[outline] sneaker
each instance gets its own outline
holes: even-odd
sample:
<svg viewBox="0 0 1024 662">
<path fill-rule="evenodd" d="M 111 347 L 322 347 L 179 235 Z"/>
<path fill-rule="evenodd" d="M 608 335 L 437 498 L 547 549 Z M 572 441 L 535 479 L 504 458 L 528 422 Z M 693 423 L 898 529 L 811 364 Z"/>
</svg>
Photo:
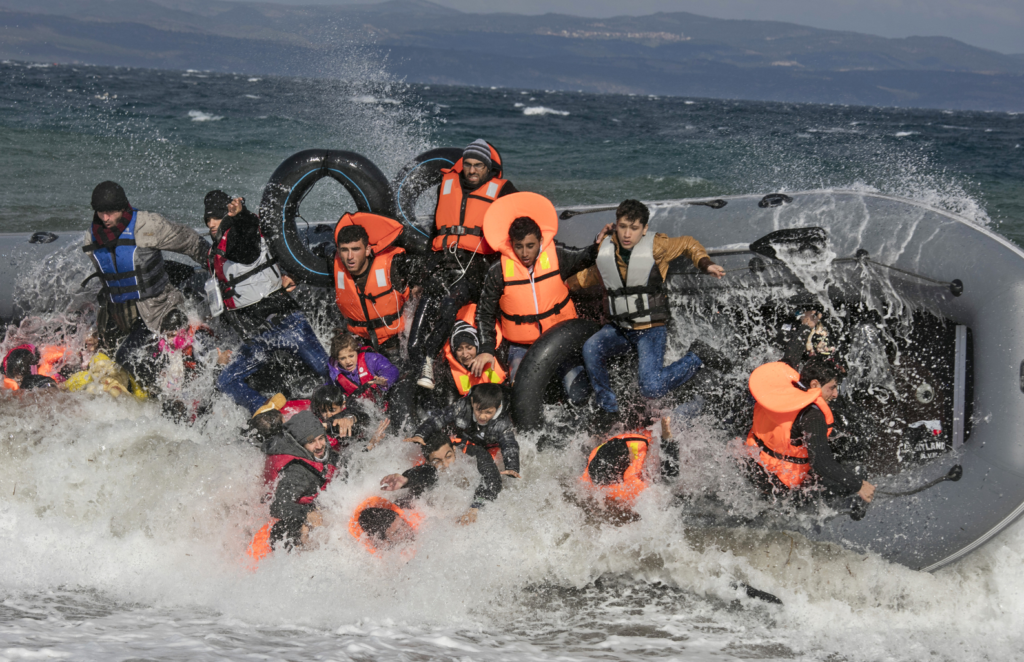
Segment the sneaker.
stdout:
<svg viewBox="0 0 1024 662">
<path fill-rule="evenodd" d="M 432 390 L 435 388 L 435 384 L 433 376 L 433 361 L 427 360 L 424 364 L 420 378 L 416 382 L 417 386 L 427 389 Z"/>
<path fill-rule="evenodd" d="M 691 344 L 688 351 L 694 353 L 701 361 L 705 365 L 719 372 L 726 373 L 732 370 L 733 366 L 732 362 L 723 354 L 703 341 L 698 339 Z"/>
</svg>

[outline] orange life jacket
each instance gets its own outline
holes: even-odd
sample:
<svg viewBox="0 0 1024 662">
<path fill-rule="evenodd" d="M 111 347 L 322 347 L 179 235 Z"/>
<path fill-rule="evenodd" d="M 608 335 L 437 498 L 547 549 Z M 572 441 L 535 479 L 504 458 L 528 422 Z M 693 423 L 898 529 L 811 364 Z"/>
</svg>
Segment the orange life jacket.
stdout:
<svg viewBox="0 0 1024 662">
<path fill-rule="evenodd" d="M 444 345 L 444 355 L 450 367 L 452 376 L 460 396 L 465 396 L 473 386 L 482 383 L 493 383 L 497 384 L 504 383 L 507 377 L 505 372 L 499 364 L 495 361 L 490 368 L 485 369 L 479 377 L 475 376 L 459 362 L 455 356 L 449 340 Z M 470 303 L 460 309 L 456 318 L 471 325 L 475 324 L 476 304 Z M 496 335 L 495 346 L 500 345 L 502 340 L 500 325 L 496 325 Z"/>
<path fill-rule="evenodd" d="M 402 509 L 389 500 L 376 496 L 371 496 L 359 504 L 349 522 L 349 533 L 363 544 L 371 554 L 379 554 L 379 551 L 375 545 L 372 538 L 364 531 L 359 523 L 359 517 L 366 508 L 383 508 L 393 511 L 413 529 L 417 529 L 423 517 L 417 513 Z"/>
<path fill-rule="evenodd" d="M 622 434 L 612 437 L 592 450 L 588 458 L 587 467 L 579 480 L 600 490 L 606 498 L 622 501 L 631 501 L 647 488 L 648 483 L 643 476 L 644 463 L 652 436 L 649 430 L 641 430 Z M 608 485 L 597 485 L 593 483 L 589 471 L 590 464 L 600 449 L 607 444 L 620 439 L 625 442 L 630 453 L 631 463 L 625 471 L 621 482 Z"/>
<path fill-rule="evenodd" d="M 531 345 L 544 332 L 556 324 L 577 317 L 575 307 L 560 273 L 554 238 L 558 230 L 558 217 L 552 202 L 539 194 L 523 192 L 506 196 L 495 202 L 487 212 L 485 220 L 485 238 L 501 255 L 500 261 L 505 290 L 499 300 L 501 330 L 505 338 L 514 344 Z M 542 233 L 542 248 L 530 272 L 515 255 L 507 232 L 514 220 L 520 217 L 530 217 L 537 223 Z"/>
<path fill-rule="evenodd" d="M 450 169 L 443 169 L 438 202 L 435 214 L 435 236 L 432 242 L 432 249 L 437 252 L 456 246 L 460 249 L 485 255 L 494 253 L 494 250 L 483 237 L 484 216 L 490 206 L 498 197 L 507 180 L 501 177 L 501 159 L 496 149 L 489 145 L 493 167 L 497 168 L 498 174 L 477 189 L 467 192 L 462 189 L 460 177 L 463 170 L 463 159 L 459 159 Z"/>
<path fill-rule="evenodd" d="M 808 450 L 801 442 L 793 444 L 792 427 L 800 413 L 812 404 L 824 413 L 830 436 L 834 419 L 830 407 L 821 395 L 820 389 L 804 389 L 798 386 L 799 373 L 785 362 L 771 362 L 754 369 L 749 379 L 749 389 L 756 402 L 754 410 L 753 425 L 747 436 L 746 445 L 759 448 L 756 461 L 767 471 L 773 474 L 789 488 L 797 488 L 805 481 L 811 468 Z"/>
<path fill-rule="evenodd" d="M 272 529 L 278 520 L 272 517 L 264 526 L 257 531 L 247 548 L 246 552 L 250 561 L 245 565 L 250 572 L 256 572 L 259 562 L 273 551 L 270 541 Z"/>
<path fill-rule="evenodd" d="M 35 353 L 40 358 L 33 374 L 45 375 L 61 382 L 59 371 L 63 365 L 67 348 L 62 346 L 45 346 L 38 348 L 31 344 L 26 343 L 11 349 L 3 359 L 2 368 L 6 373 L 7 359 L 11 353 L 18 349 L 27 349 Z M 3 381 L 4 388 L 11 390 L 19 390 L 20 385 L 13 379 L 4 376 Z"/>
<path fill-rule="evenodd" d="M 380 343 L 400 334 L 404 329 L 405 321 L 401 311 L 409 295 L 409 289 L 396 290 L 391 282 L 391 267 L 394 256 L 405 253 L 404 249 L 392 246 L 403 230 L 401 223 L 386 217 L 364 212 L 345 214 L 339 221 L 335 230 L 335 241 L 341 228 L 347 225 L 359 225 L 367 230 L 373 254 L 364 289 L 360 290 L 338 256 L 334 262 L 334 273 L 336 300 L 339 310 L 348 321 L 348 330 L 363 338 Z"/>
</svg>

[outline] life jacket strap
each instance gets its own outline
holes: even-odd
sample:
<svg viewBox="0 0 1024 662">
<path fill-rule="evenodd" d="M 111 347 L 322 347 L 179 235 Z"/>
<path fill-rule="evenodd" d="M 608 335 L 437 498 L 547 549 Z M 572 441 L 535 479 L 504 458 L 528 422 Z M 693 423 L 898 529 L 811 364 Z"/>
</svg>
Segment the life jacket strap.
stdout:
<svg viewBox="0 0 1024 662">
<path fill-rule="evenodd" d="M 556 270 L 533 279 L 532 281 L 528 279 L 515 280 L 505 281 L 505 286 L 509 286 L 528 285 L 532 283 L 537 283 L 553 277 L 560 276 L 560 271 Z"/>
<path fill-rule="evenodd" d="M 401 317 L 401 312 L 371 320 L 361 321 L 349 320 L 348 323 L 350 326 L 362 328 L 372 329 L 376 330 L 390 325 Z"/>
<path fill-rule="evenodd" d="M 778 460 L 794 464 L 805 465 L 810 463 L 810 459 L 788 456 L 770 449 L 762 440 L 755 435 L 753 435 L 754 438 L 761 451 L 770 456 Z"/>
<path fill-rule="evenodd" d="M 559 314 L 571 301 L 571 297 L 568 294 L 565 299 L 548 310 L 542 313 L 530 315 L 518 315 L 508 314 L 501 310 L 500 313 L 504 318 L 516 324 L 530 324 L 537 323 L 549 317 Z"/>
<path fill-rule="evenodd" d="M 440 228 L 437 234 L 443 236 L 448 235 L 465 236 L 469 235 L 474 236 L 483 236 L 483 231 L 482 227 L 469 227 L 462 225 L 453 225 Z"/>
</svg>

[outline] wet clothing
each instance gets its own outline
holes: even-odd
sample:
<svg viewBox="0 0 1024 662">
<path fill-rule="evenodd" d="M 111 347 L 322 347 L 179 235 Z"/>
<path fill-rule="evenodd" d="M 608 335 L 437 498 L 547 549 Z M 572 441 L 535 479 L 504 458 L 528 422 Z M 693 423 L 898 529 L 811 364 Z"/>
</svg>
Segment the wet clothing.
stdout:
<svg viewBox="0 0 1024 662">
<path fill-rule="evenodd" d="M 28 390 L 49 388 L 57 386 L 57 382 L 49 376 L 38 374 L 28 375 L 22 379 L 19 390 L 25 391 Z"/>
<path fill-rule="evenodd" d="M 137 256 L 135 260 L 136 264 L 153 261 L 161 251 L 175 252 L 187 256 L 198 264 L 205 265 L 209 255 L 210 245 L 192 229 L 171 222 L 161 215 L 151 212 L 137 211 L 135 215 L 134 240 Z M 165 284 L 158 293 L 140 299 L 114 303 L 109 293 L 101 290 L 99 300 L 102 307 L 136 307 L 139 315 L 148 329 L 158 332 L 163 319 L 170 311 L 182 307 L 185 299 L 178 290 L 169 284 Z M 127 311 L 106 317 L 115 320 L 131 320 L 133 316 Z M 94 237 L 90 231 L 87 247 L 103 247 L 95 242 L 102 237 Z M 122 333 L 130 333 L 131 327 L 120 329 Z M 119 243 L 120 238 L 112 243 Z"/>
<path fill-rule="evenodd" d="M 667 337 L 667 327 L 660 325 L 641 330 L 627 330 L 615 325 L 607 324 L 585 342 L 583 348 L 583 359 L 599 408 L 609 412 L 619 412 L 618 403 L 611 386 L 607 365 L 608 359 L 635 349 L 639 355 L 639 392 L 642 397 L 651 399 L 662 397 L 691 379 L 699 371 L 703 364 L 696 354 L 689 352 L 668 366 L 664 366 L 664 354 Z"/>
<path fill-rule="evenodd" d="M 337 257 L 334 265 L 336 301 L 340 311 L 347 318 L 349 331 L 367 340 L 374 351 L 387 354 L 382 349 L 384 344 L 397 338 L 404 329 L 403 309 L 408 297 L 408 276 L 410 264 L 404 249 L 389 247 L 369 259 L 363 271 L 357 275 L 350 275 Z"/>
<path fill-rule="evenodd" d="M 465 453 L 475 460 L 477 469 L 481 477 L 481 482 L 475 490 L 471 508 L 482 508 L 486 502 L 494 501 L 502 490 L 502 485 L 499 471 L 491 455 L 486 449 L 473 444 L 466 444 L 456 448 L 456 453 Z M 439 471 L 429 463 L 406 470 L 402 475 L 408 479 L 405 488 L 409 490 L 409 497 L 418 498 L 427 490 L 435 486 L 437 482 Z"/>
<path fill-rule="evenodd" d="M 399 379 L 399 370 L 384 356 L 375 352 L 366 351 L 358 353 L 358 362 L 356 368 L 350 371 L 344 370 L 334 358 L 329 361 L 329 368 L 331 381 L 337 383 L 349 395 L 353 395 L 361 385 L 368 383 L 375 377 L 384 377 L 388 382 L 382 386 L 375 385 L 371 388 L 383 394 Z M 372 394 L 365 396 L 372 399 Z"/>
<path fill-rule="evenodd" d="M 316 509 L 315 499 L 327 485 L 340 459 L 339 454 L 329 446 L 325 460 L 319 462 L 286 431 L 270 440 L 267 445 L 267 456 L 290 456 L 295 458 L 278 471 L 269 515 L 278 520 L 272 530 L 271 538 L 272 544 L 283 541 L 298 541 L 301 529 L 309 512 Z"/>
<path fill-rule="evenodd" d="M 499 302 L 505 291 L 505 281 L 502 271 L 501 260 L 490 267 L 486 276 L 477 309 L 476 326 L 480 335 L 480 353 L 494 354 L 496 349 L 496 341 L 495 322 L 501 313 Z M 559 269 L 559 276 L 563 281 L 583 270 L 594 265 L 599 248 L 596 243 L 584 248 L 569 248 L 556 241 L 553 243 Z M 510 367 L 512 361 L 510 356 Z"/>
<path fill-rule="evenodd" d="M 414 435 L 425 439 L 434 434 L 439 433 L 457 437 L 467 443 L 474 444 L 488 450 L 494 447 L 500 448 L 505 469 L 518 472 L 520 465 L 520 451 L 508 410 L 508 402 L 503 402 L 497 414 L 484 426 L 478 425 L 473 414 L 470 398 L 462 398 L 441 410 L 436 410 L 427 415 L 427 419 L 416 428 Z"/>
</svg>

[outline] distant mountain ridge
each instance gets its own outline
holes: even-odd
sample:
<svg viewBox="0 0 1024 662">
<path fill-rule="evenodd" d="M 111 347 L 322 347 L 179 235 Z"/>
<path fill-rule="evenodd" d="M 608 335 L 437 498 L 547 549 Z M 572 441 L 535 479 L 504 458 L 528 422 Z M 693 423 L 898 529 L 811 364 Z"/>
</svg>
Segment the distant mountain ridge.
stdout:
<svg viewBox="0 0 1024 662">
<path fill-rule="evenodd" d="M 389 70 L 411 82 L 438 83 L 807 102 L 913 106 L 989 110 L 1024 110 L 1024 54 L 1006 55 L 942 37 L 887 38 L 813 28 L 782 22 L 714 19 L 681 12 L 597 19 L 553 14 L 538 16 L 463 13 L 423 0 L 392 0 L 384 3 L 304 6 L 193 0 L 0 0 L 0 58 L 297 75 L 346 75 L 331 69 L 338 53 L 354 47 L 387 58 Z"/>
</svg>

